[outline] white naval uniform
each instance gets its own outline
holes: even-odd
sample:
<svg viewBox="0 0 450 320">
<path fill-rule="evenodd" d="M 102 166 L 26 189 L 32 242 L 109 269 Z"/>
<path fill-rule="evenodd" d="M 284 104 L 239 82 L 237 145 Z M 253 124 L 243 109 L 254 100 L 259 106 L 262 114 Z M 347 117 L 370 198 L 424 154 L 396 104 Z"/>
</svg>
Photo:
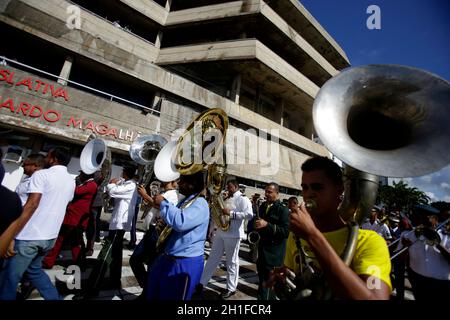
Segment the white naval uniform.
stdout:
<svg viewBox="0 0 450 320">
<path fill-rule="evenodd" d="M 200 282 L 201 284 L 206 285 L 217 267 L 224 252 L 226 256 L 227 274 L 227 290 L 232 291 L 236 291 L 239 273 L 239 255 L 240 241 L 245 238 L 244 227 L 244 219 L 250 220 L 253 216 L 252 206 L 250 200 L 239 191 L 238 191 L 233 194 L 233 196 L 225 201 L 225 206 L 231 210 L 230 215 L 231 220 L 229 230 L 225 232 L 218 228 L 209 257 L 207 260 Z"/>
</svg>

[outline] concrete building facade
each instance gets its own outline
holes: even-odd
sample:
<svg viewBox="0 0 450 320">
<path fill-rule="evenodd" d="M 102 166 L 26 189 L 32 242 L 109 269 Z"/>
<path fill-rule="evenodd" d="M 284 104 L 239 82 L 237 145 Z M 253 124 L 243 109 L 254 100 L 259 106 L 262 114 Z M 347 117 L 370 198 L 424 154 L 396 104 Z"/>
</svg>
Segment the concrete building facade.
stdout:
<svg viewBox="0 0 450 320">
<path fill-rule="evenodd" d="M 250 0 L 236 1 L 214 0 L 73 0 L 5 0 L 0 2 L 0 26 L 4 44 L 0 49 L 3 62 L 0 71 L 0 130 L 11 130 L 9 135 L 0 137 L 5 153 L 12 146 L 22 147 L 27 152 L 47 151 L 52 145 L 71 145 L 74 173 L 79 169 L 77 161 L 82 148 L 91 132 L 106 140 L 113 153 L 114 173 L 130 159 L 127 152 L 131 144 L 139 135 L 159 134 L 170 140 L 200 112 L 209 108 L 223 108 L 230 118 L 230 132 L 227 142 L 228 173 L 247 186 L 247 195 L 262 191 L 265 183 L 272 181 L 279 183 L 285 196 L 300 194 L 300 165 L 308 157 L 314 155 L 328 155 L 328 150 L 314 142 L 312 105 L 319 88 L 330 78 L 350 64 L 342 49 L 297 0 Z M 5 163 L 10 175 L 16 177 L 8 184 L 13 185 L 22 173 L 16 162 Z"/>
</svg>

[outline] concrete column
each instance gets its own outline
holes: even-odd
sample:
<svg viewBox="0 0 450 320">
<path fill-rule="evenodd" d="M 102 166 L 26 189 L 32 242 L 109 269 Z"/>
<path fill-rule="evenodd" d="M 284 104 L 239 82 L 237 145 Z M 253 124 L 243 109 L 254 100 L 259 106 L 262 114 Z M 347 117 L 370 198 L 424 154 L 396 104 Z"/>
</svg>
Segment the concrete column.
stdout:
<svg viewBox="0 0 450 320">
<path fill-rule="evenodd" d="M 61 71 L 59 76 L 66 79 L 69 79 L 70 74 L 73 62 L 73 58 L 71 56 L 67 56 Z M 57 82 L 63 85 L 67 85 L 67 81 L 60 79 L 59 78 Z"/>
<path fill-rule="evenodd" d="M 309 119 L 305 119 L 305 128 L 304 133 L 305 131 L 305 137 L 312 140 L 314 132 L 314 127 L 312 118 L 307 118 Z"/>
<path fill-rule="evenodd" d="M 239 100 L 241 88 L 242 79 L 241 74 L 238 74 L 234 77 L 231 89 L 230 98 L 233 101 L 237 104 L 239 104 Z"/>
<path fill-rule="evenodd" d="M 163 36 L 163 32 L 161 31 L 159 31 L 156 38 L 155 42 L 155 46 L 156 48 L 160 48 L 161 46 L 161 44 Z"/>
<path fill-rule="evenodd" d="M 257 88 L 256 86 L 255 93 L 255 107 L 253 111 L 257 113 L 261 114 L 261 109 L 262 109 L 260 104 L 261 102 L 261 91 L 258 86 Z"/>
<path fill-rule="evenodd" d="M 156 92 L 152 103 L 151 108 L 156 110 L 161 111 L 161 106 L 162 100 L 163 100 L 165 96 L 164 93 L 157 91 L 159 92 Z M 153 110 L 151 113 L 153 114 Z"/>
<path fill-rule="evenodd" d="M 284 106 L 285 104 L 283 99 L 279 99 L 276 103 L 277 106 L 275 110 L 275 121 L 280 123 L 279 124 L 282 126 L 284 125 L 284 112 L 285 108 Z"/>
<path fill-rule="evenodd" d="M 172 2 L 172 0 L 167 0 L 166 2 L 165 9 L 168 11 L 170 11 L 171 6 Z"/>
</svg>

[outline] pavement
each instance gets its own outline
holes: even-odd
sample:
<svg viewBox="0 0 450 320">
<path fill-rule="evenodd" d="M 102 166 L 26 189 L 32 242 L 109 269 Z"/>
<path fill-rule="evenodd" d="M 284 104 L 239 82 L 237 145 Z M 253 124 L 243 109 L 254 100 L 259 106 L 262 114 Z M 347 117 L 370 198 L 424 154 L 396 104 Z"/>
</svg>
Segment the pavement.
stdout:
<svg viewBox="0 0 450 320">
<path fill-rule="evenodd" d="M 100 290 L 100 295 L 92 300 L 134 300 L 141 294 L 142 290 L 138 284 L 129 265 L 129 258 L 133 252 L 126 247 L 131 233 L 127 232 L 124 238 L 122 273 L 122 289 L 119 293 L 117 290 L 110 290 L 105 284 Z M 239 276 L 239 280 L 236 294 L 226 300 L 256 300 L 258 283 L 255 263 L 251 262 L 249 245 L 242 240 L 239 253 L 240 263 Z M 71 278 L 69 274 L 74 273 L 69 267 L 71 263 L 71 252 L 68 250 L 63 250 L 55 265 L 51 270 L 44 270 L 49 276 L 53 283 L 58 289 L 64 300 L 70 300 L 80 291 L 74 285 L 73 277 Z M 202 296 L 203 300 L 220 300 L 220 293 L 226 289 L 226 277 L 225 256 L 209 282 L 204 288 Z M 81 272 L 81 288 L 82 288 L 92 269 L 93 264 L 101 249 L 101 243 L 95 243 L 93 256 L 87 258 L 87 269 Z M 407 278 L 405 284 L 405 300 L 414 300 L 411 290 L 411 286 Z M 28 300 L 43 300 L 37 290 L 33 290 Z M 138 221 L 137 242 L 141 240 L 144 234 L 140 229 L 142 225 L 142 221 Z M 205 251 L 205 260 L 209 255 L 211 249 L 207 241 Z M 110 217 L 102 215 L 102 220 Z M 107 231 L 102 231 L 101 236 L 105 235 Z M 392 295 L 395 296 L 395 290 Z"/>
<path fill-rule="evenodd" d="M 117 290 L 110 290 L 106 284 L 101 288 L 99 296 L 92 300 L 131 300 L 135 299 L 140 295 L 142 291 L 135 278 L 129 263 L 129 259 L 132 253 L 127 247 L 130 237 L 130 233 L 126 232 L 124 238 L 122 270 L 122 289 L 119 293 Z M 239 280 L 237 293 L 227 300 L 256 300 L 258 281 L 256 270 L 256 265 L 250 261 L 250 249 L 247 243 L 241 242 L 240 252 L 239 253 L 240 261 Z M 73 296 L 81 291 L 75 287 L 74 278 L 69 276 L 74 272 L 70 269 L 71 261 L 71 254 L 70 250 L 62 250 L 58 259 L 54 267 L 48 270 L 44 270 L 49 276 L 52 282 L 57 288 L 64 300 L 72 300 Z M 223 257 L 221 263 L 213 275 L 207 286 L 205 286 L 202 298 L 208 300 L 220 300 L 220 293 L 226 289 L 226 276 L 225 257 Z M 94 263 L 102 247 L 102 243 L 95 243 L 93 256 L 87 258 L 87 266 L 86 270 L 81 272 L 81 289 L 88 278 Z M 37 290 L 33 290 L 27 300 L 43 300 Z M 137 243 L 143 238 L 144 232 L 140 230 L 142 226 L 142 221 L 138 220 Z M 205 253 L 205 259 L 209 256 L 210 250 L 209 242 L 206 242 Z M 102 223 L 104 223 L 109 220 L 109 215 L 102 213 Z M 107 231 L 101 231 L 101 237 L 105 236 Z"/>
</svg>

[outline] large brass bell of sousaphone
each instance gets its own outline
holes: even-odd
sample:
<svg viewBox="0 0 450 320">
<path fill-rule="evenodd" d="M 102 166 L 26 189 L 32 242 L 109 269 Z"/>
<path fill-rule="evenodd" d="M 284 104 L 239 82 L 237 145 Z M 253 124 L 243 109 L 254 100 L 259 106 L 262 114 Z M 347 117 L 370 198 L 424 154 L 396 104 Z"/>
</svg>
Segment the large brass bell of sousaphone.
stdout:
<svg viewBox="0 0 450 320">
<path fill-rule="evenodd" d="M 439 170 L 450 163 L 450 84 L 445 80 L 431 73 L 415 68 L 397 65 L 368 65 L 347 69 L 331 79 L 321 88 L 314 102 L 313 118 L 316 131 L 325 146 L 343 162 L 362 171 L 388 177 L 412 177 L 424 175 Z"/>
</svg>

